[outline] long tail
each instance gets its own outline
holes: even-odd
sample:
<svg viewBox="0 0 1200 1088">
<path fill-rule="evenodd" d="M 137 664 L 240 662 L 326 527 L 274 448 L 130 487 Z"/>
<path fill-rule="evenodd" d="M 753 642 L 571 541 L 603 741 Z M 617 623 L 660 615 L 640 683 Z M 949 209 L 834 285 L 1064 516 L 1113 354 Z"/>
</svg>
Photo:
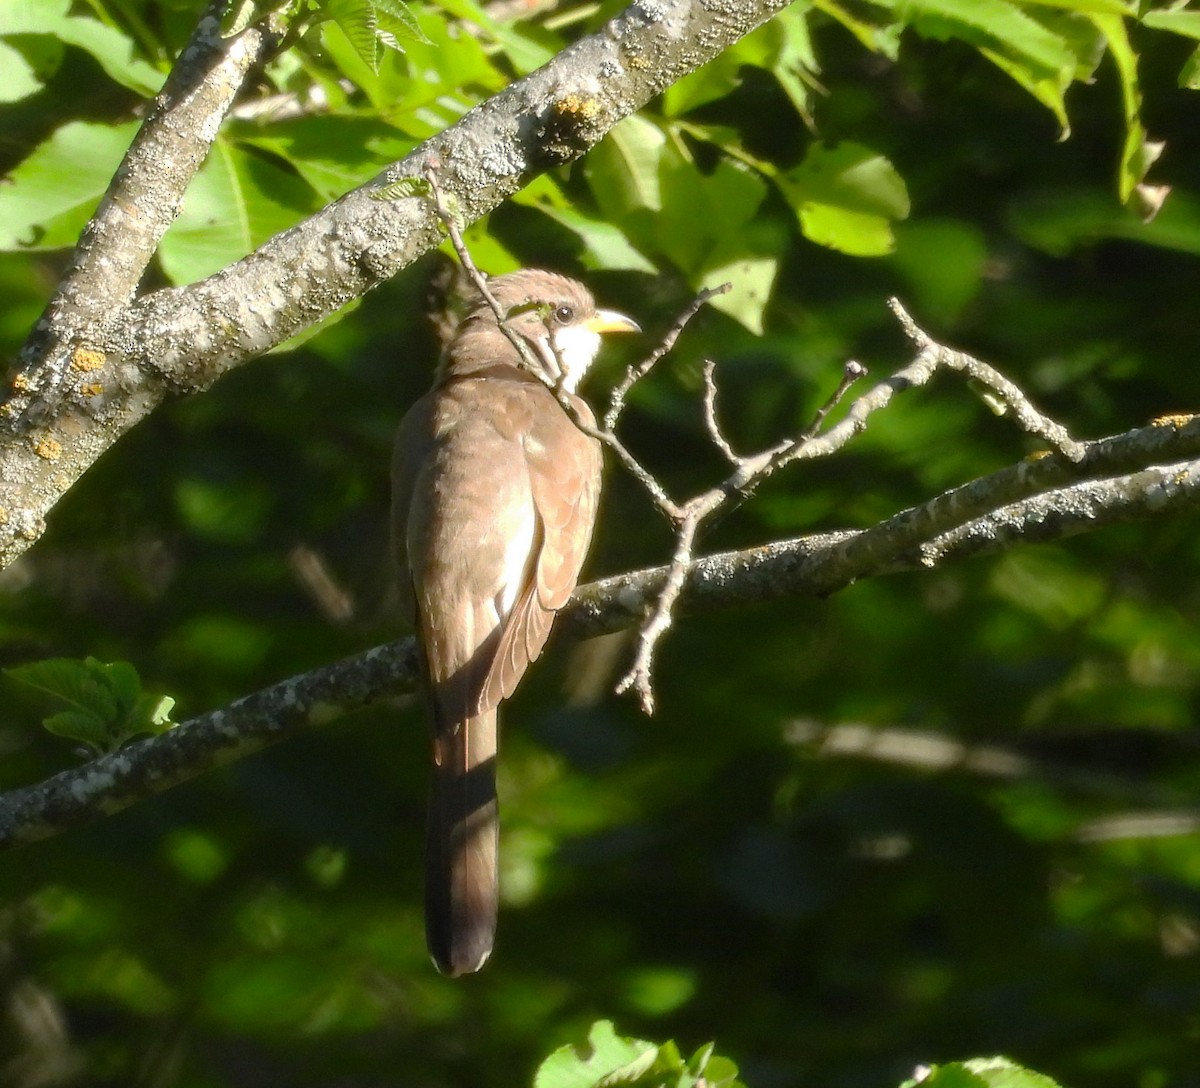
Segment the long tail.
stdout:
<svg viewBox="0 0 1200 1088">
<path fill-rule="evenodd" d="M 496 714 L 494 709 L 457 724 L 439 723 L 434 740 L 434 761 L 429 802 L 426 853 L 426 934 L 428 949 L 438 970 L 451 977 L 480 970 L 493 947 L 498 907 L 498 812 L 495 780 Z"/>
</svg>

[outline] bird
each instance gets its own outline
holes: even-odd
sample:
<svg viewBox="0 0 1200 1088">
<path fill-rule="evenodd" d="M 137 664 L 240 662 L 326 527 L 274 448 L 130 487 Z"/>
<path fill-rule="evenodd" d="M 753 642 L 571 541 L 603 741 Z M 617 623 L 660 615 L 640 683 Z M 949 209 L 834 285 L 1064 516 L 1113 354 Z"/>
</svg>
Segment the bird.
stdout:
<svg viewBox="0 0 1200 1088">
<path fill-rule="evenodd" d="M 451 977 L 477 972 L 492 953 L 498 914 L 497 709 L 542 651 L 555 617 L 576 586 L 596 521 L 602 463 L 600 444 L 573 421 L 558 399 L 566 398 L 579 418 L 594 427 L 594 415 L 575 391 L 599 351 L 603 333 L 641 332 L 632 318 L 599 307 L 584 284 L 553 272 L 528 268 L 496 277 L 486 283 L 511 332 L 528 346 L 556 389 L 530 371 L 488 302 L 480 296 L 454 331 L 443 353 L 432 388 L 407 411 L 397 433 L 392 473 L 392 549 L 402 605 L 417 636 L 420 681 L 432 720 L 432 763 L 426 838 L 425 914 L 427 947 L 437 970 Z"/>
</svg>

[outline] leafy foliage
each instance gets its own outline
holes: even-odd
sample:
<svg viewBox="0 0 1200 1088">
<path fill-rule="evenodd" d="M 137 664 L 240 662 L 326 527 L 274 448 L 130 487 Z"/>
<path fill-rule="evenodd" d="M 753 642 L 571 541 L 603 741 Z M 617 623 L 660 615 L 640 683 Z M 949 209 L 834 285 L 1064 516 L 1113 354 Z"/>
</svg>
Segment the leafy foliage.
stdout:
<svg viewBox="0 0 1200 1088">
<path fill-rule="evenodd" d="M 657 1045 L 641 1040 L 618 1037 L 610 1021 L 600 1021 L 593 1025 L 589 1033 L 586 1056 L 571 1046 L 565 1046 L 554 1052 L 541 1064 L 534 1078 L 534 1088 L 615 1088 L 626 1085 L 636 1088 L 696 1088 L 743 1088 L 736 1079 L 738 1068 L 729 1060 L 714 1055 L 711 1044 L 700 1049 L 686 1062 L 673 1042 Z"/>
<path fill-rule="evenodd" d="M 137 670 L 127 662 L 104 663 L 90 657 L 81 661 L 60 658 L 31 663 L 4 670 L 7 676 L 69 706 L 43 719 L 43 725 L 52 734 L 83 743 L 97 753 L 113 751 L 131 737 L 144 733 L 155 734 L 163 732 L 173 724 L 169 717 L 174 704 L 174 698 L 143 692 Z"/>
</svg>

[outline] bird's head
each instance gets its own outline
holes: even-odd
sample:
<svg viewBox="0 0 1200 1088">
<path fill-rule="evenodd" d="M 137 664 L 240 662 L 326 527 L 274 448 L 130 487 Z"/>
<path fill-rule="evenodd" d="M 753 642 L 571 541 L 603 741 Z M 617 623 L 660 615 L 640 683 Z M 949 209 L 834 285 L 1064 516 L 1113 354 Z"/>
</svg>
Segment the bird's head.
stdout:
<svg viewBox="0 0 1200 1088">
<path fill-rule="evenodd" d="M 545 366 L 549 375 L 573 393 L 598 353 L 602 335 L 615 332 L 640 332 L 639 325 L 619 312 L 598 308 L 590 291 L 579 282 L 552 272 L 530 269 L 499 276 L 489 281 L 488 288 L 507 317 L 507 328 L 527 342 Z M 502 334 L 491 307 L 481 299 L 463 324 L 464 333 Z"/>
</svg>

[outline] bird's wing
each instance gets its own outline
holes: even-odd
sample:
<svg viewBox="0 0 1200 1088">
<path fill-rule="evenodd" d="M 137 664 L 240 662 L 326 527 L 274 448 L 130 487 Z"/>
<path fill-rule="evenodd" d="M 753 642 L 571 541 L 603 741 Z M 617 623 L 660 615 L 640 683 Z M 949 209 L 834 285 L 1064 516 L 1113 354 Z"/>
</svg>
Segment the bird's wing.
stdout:
<svg viewBox="0 0 1200 1088">
<path fill-rule="evenodd" d="M 521 591 L 505 621 L 480 701 L 480 708 L 492 707 L 512 694 L 529 664 L 538 657 L 548 637 L 556 611 L 566 603 L 575 586 L 590 542 L 599 497 L 601 457 L 597 443 L 578 430 L 545 390 L 538 389 L 534 395 L 546 397 L 545 409 L 532 414 L 534 421 L 524 440 L 524 451 L 537 519 L 536 531 Z"/>
</svg>

